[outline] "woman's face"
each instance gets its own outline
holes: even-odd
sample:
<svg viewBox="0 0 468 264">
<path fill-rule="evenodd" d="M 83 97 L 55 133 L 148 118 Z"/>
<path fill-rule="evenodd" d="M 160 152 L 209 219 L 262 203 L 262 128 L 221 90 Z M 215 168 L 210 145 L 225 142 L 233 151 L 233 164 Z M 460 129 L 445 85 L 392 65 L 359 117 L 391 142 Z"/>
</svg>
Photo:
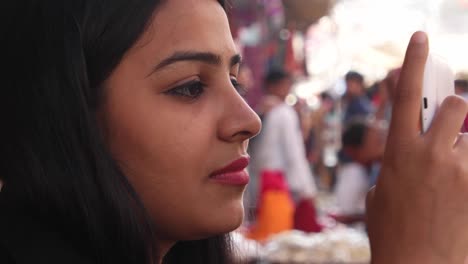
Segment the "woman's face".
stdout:
<svg viewBox="0 0 468 264">
<path fill-rule="evenodd" d="M 136 44 L 126 54 L 120 64 L 106 82 L 106 97 L 100 112 L 107 141 L 114 157 L 136 190 L 153 219 L 159 239 L 171 241 L 203 238 L 217 234 L 231 231 L 239 226 L 243 218 L 242 196 L 247 181 L 245 173 L 248 140 L 259 132 L 261 125 L 258 117 L 249 107 L 235 88 L 239 65 L 239 57 L 230 33 L 227 17 L 222 7 L 214 0 L 170 0 L 159 7 L 147 30 Z M 235 161 L 224 173 L 219 171 Z"/>
</svg>

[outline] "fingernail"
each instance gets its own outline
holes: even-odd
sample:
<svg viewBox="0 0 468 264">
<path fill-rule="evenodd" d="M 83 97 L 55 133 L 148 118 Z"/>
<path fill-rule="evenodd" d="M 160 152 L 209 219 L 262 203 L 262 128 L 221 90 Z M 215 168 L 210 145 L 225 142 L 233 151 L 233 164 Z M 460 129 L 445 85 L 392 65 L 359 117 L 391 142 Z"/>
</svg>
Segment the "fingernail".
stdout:
<svg viewBox="0 0 468 264">
<path fill-rule="evenodd" d="M 424 32 L 418 31 L 420 32 L 416 32 L 413 36 L 412 39 L 412 43 L 419 44 L 425 44 L 427 41 L 427 36 Z"/>
</svg>

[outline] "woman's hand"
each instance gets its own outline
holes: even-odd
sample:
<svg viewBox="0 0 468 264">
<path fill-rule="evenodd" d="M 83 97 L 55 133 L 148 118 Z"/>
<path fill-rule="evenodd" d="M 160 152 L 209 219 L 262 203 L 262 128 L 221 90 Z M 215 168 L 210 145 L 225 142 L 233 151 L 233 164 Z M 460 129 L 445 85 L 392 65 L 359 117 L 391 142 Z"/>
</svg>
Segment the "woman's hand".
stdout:
<svg viewBox="0 0 468 264">
<path fill-rule="evenodd" d="M 408 48 L 395 97 L 392 120 L 382 170 L 376 188 L 368 194 L 368 225 L 371 244 L 373 264 L 425 263 L 463 264 L 468 254 L 468 135 L 459 135 L 460 128 L 468 110 L 467 104 L 462 98 L 453 96 L 446 99 L 439 111 L 429 131 L 421 136 L 419 125 L 423 74 L 428 51 L 427 37 L 423 32 L 414 33 Z"/>
</svg>

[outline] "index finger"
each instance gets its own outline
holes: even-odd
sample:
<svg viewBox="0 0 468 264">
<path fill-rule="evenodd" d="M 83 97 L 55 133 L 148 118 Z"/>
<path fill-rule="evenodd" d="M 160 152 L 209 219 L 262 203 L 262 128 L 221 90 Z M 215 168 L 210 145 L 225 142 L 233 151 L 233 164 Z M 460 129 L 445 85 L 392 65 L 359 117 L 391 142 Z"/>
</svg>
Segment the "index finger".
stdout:
<svg viewBox="0 0 468 264">
<path fill-rule="evenodd" d="M 428 38 L 424 32 L 416 32 L 412 37 L 408 46 L 400 77 L 395 94 L 394 100 L 392 117 L 388 139 L 389 147 L 397 146 L 401 143 L 418 137 L 420 133 L 419 125 L 420 121 L 422 88 L 425 64 L 427 59 L 428 51 Z"/>
</svg>

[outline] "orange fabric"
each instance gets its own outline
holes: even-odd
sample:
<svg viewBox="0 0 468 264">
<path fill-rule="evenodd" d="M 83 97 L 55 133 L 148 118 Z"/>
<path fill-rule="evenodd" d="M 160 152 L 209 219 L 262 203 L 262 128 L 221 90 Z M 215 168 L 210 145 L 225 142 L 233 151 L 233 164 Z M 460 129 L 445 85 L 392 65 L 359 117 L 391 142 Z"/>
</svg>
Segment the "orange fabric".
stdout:
<svg viewBox="0 0 468 264">
<path fill-rule="evenodd" d="M 272 235 L 285 231 L 296 229 L 306 232 L 320 232 L 323 227 L 318 223 L 315 205 L 311 199 L 302 199 L 296 207 L 289 194 L 289 189 L 282 172 L 278 170 L 265 170 L 261 172 L 260 185 L 260 189 L 259 202 L 257 208 L 256 224 L 247 232 L 247 237 L 260 241 L 267 239 Z"/>
<path fill-rule="evenodd" d="M 270 236 L 274 234 L 292 229 L 294 225 L 294 214 L 295 206 L 289 194 L 287 183 L 286 183 L 282 172 L 275 170 L 266 170 L 261 173 L 260 192 L 256 223 L 250 231 L 248 235 L 249 238 L 261 241 L 266 239 Z"/>
<path fill-rule="evenodd" d="M 260 175 L 259 197 L 257 206 L 257 210 L 256 214 L 258 215 L 258 211 L 262 206 L 262 198 L 264 194 L 268 191 L 276 191 L 283 192 L 289 194 L 289 188 L 287 184 L 283 175 L 282 171 L 278 170 L 263 170 Z"/>
<path fill-rule="evenodd" d="M 294 205 L 288 193 L 281 191 L 266 191 L 261 198 L 261 206 L 258 211 L 257 219 L 257 223 L 251 230 L 248 235 L 249 238 L 257 240 L 264 240 L 274 234 L 292 229 L 294 224 L 293 218 L 294 212 Z"/>
</svg>

